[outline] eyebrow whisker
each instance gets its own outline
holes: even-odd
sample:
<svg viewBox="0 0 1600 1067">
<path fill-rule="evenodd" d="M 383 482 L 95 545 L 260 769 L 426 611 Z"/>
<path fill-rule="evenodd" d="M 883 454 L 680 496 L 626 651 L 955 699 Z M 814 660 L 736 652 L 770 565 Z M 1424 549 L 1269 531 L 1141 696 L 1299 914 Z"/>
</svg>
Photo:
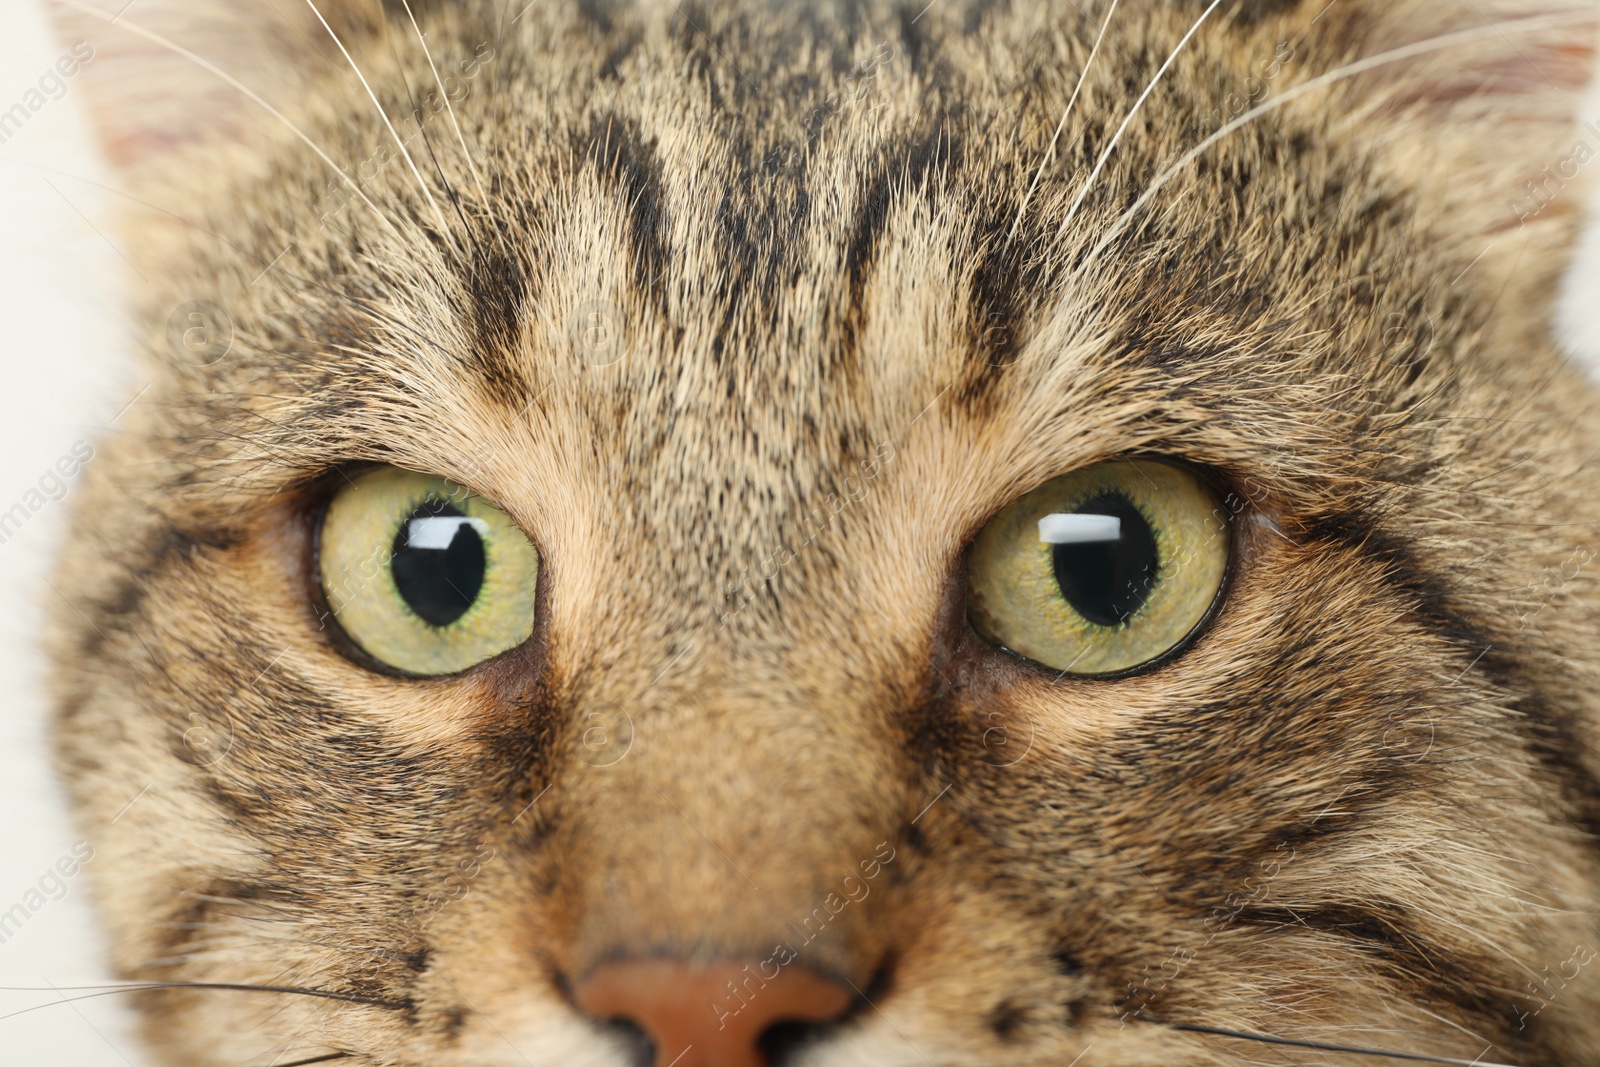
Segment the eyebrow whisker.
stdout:
<svg viewBox="0 0 1600 1067">
<path fill-rule="evenodd" d="M 1065 234 L 1127 128 L 1141 109 L 1144 103 L 1191 40 L 1219 5 L 1220 0 L 1213 0 L 1180 40 L 1131 107 L 1103 150 L 1065 215 L 1057 231 L 1057 239 Z"/>
<path fill-rule="evenodd" d="M 1192 162 L 1215 144 L 1267 114 L 1319 89 L 1350 79 L 1368 71 L 1442 50 L 1488 44 L 1505 39 L 1507 30 L 1516 35 L 1572 24 L 1573 20 L 1561 15 L 1517 18 L 1483 28 L 1454 31 L 1384 51 L 1327 71 L 1265 100 L 1219 128 L 1155 177 L 1143 193 L 1107 230 L 1083 262 L 1084 270 L 1097 261 L 1105 250 L 1149 204 L 1158 192 Z"/>
<path fill-rule="evenodd" d="M 1057 147 L 1065 126 L 1079 97 L 1099 51 L 1112 18 L 1120 0 L 1112 0 L 1080 74 L 1077 83 L 1056 127 L 1051 140 L 1018 210 L 1017 215 L 1007 239 L 1008 243 L 1015 238 L 1029 204 L 1039 184 L 1048 163 L 1055 158 Z"/>
</svg>

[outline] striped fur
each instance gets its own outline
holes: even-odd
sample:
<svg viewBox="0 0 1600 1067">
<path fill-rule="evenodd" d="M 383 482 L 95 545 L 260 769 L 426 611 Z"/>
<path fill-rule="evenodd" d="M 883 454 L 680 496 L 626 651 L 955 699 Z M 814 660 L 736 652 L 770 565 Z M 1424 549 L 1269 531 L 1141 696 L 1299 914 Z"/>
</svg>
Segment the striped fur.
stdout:
<svg viewBox="0 0 1600 1067">
<path fill-rule="evenodd" d="M 62 19 L 101 51 L 98 118 L 135 197 L 126 226 L 152 284 L 137 295 L 150 387 L 99 451 L 56 582 L 67 598 L 53 625 L 61 764 L 96 852 L 97 893 L 128 979 L 302 986 L 382 1003 L 194 990 L 141 993 L 149 1043 L 172 1065 L 250 1065 L 349 1051 L 351 1064 L 624 1066 L 635 1052 L 570 1006 L 571 977 L 626 951 L 762 958 L 780 941 L 872 1002 L 783 1067 L 1366 1062 L 1173 1029 L 1180 1023 L 1545 1067 L 1600 1062 L 1600 869 L 1600 614 L 1596 397 L 1549 336 L 1550 295 L 1576 224 L 1576 185 L 1526 220 L 1506 208 L 1569 153 L 1596 10 L 1591 1 L 1269 0 L 1218 4 L 1121 130 L 1152 77 L 1207 7 L 1193 0 L 1123 0 L 1087 73 L 1106 3 L 940 0 L 932 4 L 413 3 L 434 61 L 458 79 L 451 116 L 427 102 L 434 76 L 403 4 L 324 10 L 407 145 L 409 163 L 321 23 L 284 5 L 144 2 L 109 27 L 70 7 Z M 1113 682 L 1058 679 L 980 643 L 963 622 L 962 548 L 989 515 L 1048 477 L 1124 452 L 1177 456 L 1225 478 L 1237 516 L 1237 564 L 1225 606 L 1191 651 L 1155 671 Z M 500 503 L 545 557 L 540 629 L 531 644 L 458 678 L 418 682 L 371 673 L 342 657 L 319 624 L 312 587 L 312 519 L 341 470 L 375 461 L 446 475 Z M 168 320 L 191 300 L 223 309 L 232 345 L 215 363 L 175 358 Z M 259 91 L 302 133 L 122 23 L 180 39 Z M 1447 33 L 1454 44 L 1317 87 L 1319 74 Z M 865 899 L 833 911 L 840 880 L 876 856 L 882 868 Z M 1218 127 L 1267 100 L 1286 100 L 1181 164 Z"/>
</svg>

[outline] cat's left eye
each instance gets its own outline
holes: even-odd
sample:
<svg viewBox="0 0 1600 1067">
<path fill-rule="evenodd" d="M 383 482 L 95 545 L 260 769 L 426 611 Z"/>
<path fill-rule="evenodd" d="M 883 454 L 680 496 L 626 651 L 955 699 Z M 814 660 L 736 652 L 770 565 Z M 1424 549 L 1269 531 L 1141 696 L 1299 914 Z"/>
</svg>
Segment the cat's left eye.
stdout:
<svg viewBox="0 0 1600 1067">
<path fill-rule="evenodd" d="M 968 559 L 968 618 L 975 630 L 987 640 L 1055 670 L 1074 675 L 1108 675 L 1126 672 L 1165 658 L 1190 640 L 1217 601 L 1230 562 L 1231 536 L 1229 516 L 1208 483 L 1187 468 L 1154 460 L 1108 461 L 1053 479 L 1006 507 L 976 537 Z"/>
<path fill-rule="evenodd" d="M 403 673 L 427 676 L 457 673 L 525 642 L 535 629 L 539 552 L 505 513 L 475 494 L 445 479 L 395 468 L 383 468 L 357 475 L 328 502 L 318 536 L 318 570 L 324 597 L 345 635 L 373 660 Z"/>
</svg>

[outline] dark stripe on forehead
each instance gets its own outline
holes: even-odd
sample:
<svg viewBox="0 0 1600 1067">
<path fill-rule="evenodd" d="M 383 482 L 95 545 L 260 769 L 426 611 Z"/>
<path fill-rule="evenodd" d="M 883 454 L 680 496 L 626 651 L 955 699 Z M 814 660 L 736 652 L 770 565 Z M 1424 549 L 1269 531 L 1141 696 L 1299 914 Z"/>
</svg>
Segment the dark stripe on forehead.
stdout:
<svg viewBox="0 0 1600 1067">
<path fill-rule="evenodd" d="M 629 222 L 628 238 L 635 286 L 658 307 L 665 307 L 665 278 L 669 255 L 664 208 L 662 169 L 654 137 L 647 140 L 637 121 L 609 110 L 594 116 L 586 133 L 581 136 L 579 150 L 621 202 Z"/>
<path fill-rule="evenodd" d="M 477 238 L 476 254 L 463 282 L 469 301 L 465 313 L 474 343 L 464 355 L 467 362 L 478 374 L 491 398 L 504 406 L 522 408 L 530 391 L 528 383 L 510 356 L 521 333 L 525 307 L 530 303 L 532 283 L 526 266 L 503 235 L 485 233 Z"/>
<path fill-rule="evenodd" d="M 859 362 L 858 335 L 864 323 L 868 289 L 889 221 L 899 206 L 916 194 L 932 200 L 940 194 L 944 179 L 960 168 L 963 144 L 950 131 L 941 118 L 921 133 L 881 148 L 877 165 L 861 178 L 854 214 L 848 226 L 843 266 L 846 305 L 842 317 L 844 351 L 840 362 L 849 367 Z"/>
<path fill-rule="evenodd" d="M 714 218 L 714 235 L 721 258 L 734 267 L 721 275 L 717 295 L 726 318 L 712 339 L 712 354 L 720 366 L 725 354 L 725 341 L 738 333 L 735 323 L 747 299 L 758 307 L 757 321 L 776 322 L 776 316 L 762 313 L 777 306 L 782 290 L 799 285 L 807 270 L 805 232 L 812 206 L 801 146 L 786 146 L 763 156 L 746 136 L 735 134 L 727 140 L 727 178 Z"/>
<path fill-rule="evenodd" d="M 967 372 L 954 401 L 979 415 L 984 400 L 1018 357 L 1019 349 L 1037 325 L 1032 318 L 1039 310 L 1056 239 L 1050 220 L 1042 220 L 1037 211 L 1018 222 L 1019 205 L 1003 197 L 975 208 L 970 253 L 975 257 L 971 283 L 970 329 L 972 333 Z"/>
<path fill-rule="evenodd" d="M 857 295 L 864 287 L 877 256 L 882 235 L 898 201 L 924 189 L 931 200 L 940 190 L 940 178 L 959 170 L 963 157 L 963 143 L 942 118 L 920 133 L 885 146 L 880 150 L 878 164 L 863 179 L 855 213 L 850 226 L 845 265 L 850 292 Z"/>
<path fill-rule="evenodd" d="M 582 17 L 592 23 L 601 34 L 609 34 L 613 28 L 613 17 L 615 4 L 609 0 L 577 0 L 575 8 Z"/>
<path fill-rule="evenodd" d="M 1244 25 L 1250 25 L 1267 19 L 1289 14 L 1298 8 L 1304 6 L 1304 0 L 1238 0 L 1230 6 L 1236 18 Z M 1189 0 L 1191 6 L 1196 12 L 1196 18 L 1206 5 L 1202 0 Z"/>
<path fill-rule="evenodd" d="M 902 4 L 896 9 L 901 43 L 912 72 L 919 75 L 924 72 L 929 50 L 932 47 L 925 26 L 919 26 L 922 4 Z"/>
<path fill-rule="evenodd" d="M 1513 698 L 1511 702 L 1529 749 L 1560 786 L 1563 802 L 1562 817 L 1586 835 L 1591 848 L 1600 852 L 1600 780 L 1581 757 L 1586 748 L 1573 713 L 1550 695 L 1519 662 L 1517 650 L 1489 637 L 1490 628 L 1480 625 L 1458 606 L 1451 586 L 1443 576 L 1430 570 L 1406 542 L 1384 531 L 1368 516 L 1350 512 L 1321 516 L 1308 525 L 1307 539 L 1345 546 L 1378 565 L 1388 585 L 1410 597 L 1415 618 L 1431 633 L 1476 658 L 1473 670 Z"/>
<path fill-rule="evenodd" d="M 919 131 L 881 149 L 876 165 L 861 176 L 855 212 L 849 224 L 843 267 L 847 302 L 843 317 L 845 360 L 853 360 L 876 265 L 894 216 L 914 198 L 923 197 L 936 209 L 942 207 L 952 229 L 952 246 L 962 258 L 951 265 L 958 275 L 969 278 L 965 337 L 950 339 L 966 346 L 970 363 L 956 400 L 976 405 L 1014 360 L 1034 324 L 1028 319 L 1041 302 L 1057 246 L 1054 220 L 1043 218 L 1037 210 L 1019 219 L 1020 204 L 1011 191 L 1027 185 L 1021 176 L 1008 173 L 1006 163 L 985 158 L 983 143 L 993 132 L 975 126 L 989 120 L 930 101 L 929 113 L 936 116 Z M 976 186 L 968 181 L 968 171 L 982 176 Z M 969 164 L 969 155 L 984 159 L 981 164 Z"/>
</svg>

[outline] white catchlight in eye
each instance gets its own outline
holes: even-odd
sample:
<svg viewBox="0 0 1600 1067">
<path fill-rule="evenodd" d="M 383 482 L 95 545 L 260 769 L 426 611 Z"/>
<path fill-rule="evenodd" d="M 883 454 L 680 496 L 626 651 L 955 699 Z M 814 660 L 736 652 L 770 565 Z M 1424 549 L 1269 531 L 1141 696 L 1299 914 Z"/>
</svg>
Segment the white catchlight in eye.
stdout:
<svg viewBox="0 0 1600 1067">
<path fill-rule="evenodd" d="M 1051 544 L 1070 544 L 1112 542 L 1121 539 L 1121 519 L 1116 516 L 1075 513 L 1053 513 L 1045 516 L 1037 521 L 1040 542 Z"/>
<path fill-rule="evenodd" d="M 450 547 L 460 527 L 464 525 L 470 526 L 482 537 L 487 538 L 489 531 L 488 523 L 481 518 L 458 516 L 426 516 L 410 519 L 407 529 L 407 546 L 414 549 L 431 550 L 445 550 Z"/>
</svg>

